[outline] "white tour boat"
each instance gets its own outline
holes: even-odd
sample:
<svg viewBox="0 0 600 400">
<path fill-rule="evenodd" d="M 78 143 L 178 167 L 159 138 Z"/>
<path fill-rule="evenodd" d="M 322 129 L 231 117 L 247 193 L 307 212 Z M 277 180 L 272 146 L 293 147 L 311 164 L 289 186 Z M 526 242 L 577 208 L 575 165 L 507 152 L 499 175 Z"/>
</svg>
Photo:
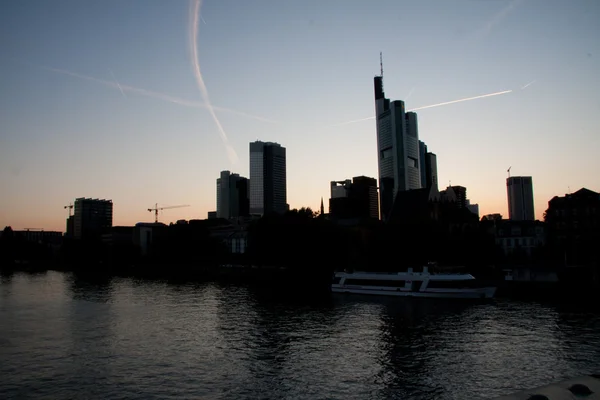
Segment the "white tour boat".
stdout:
<svg viewBox="0 0 600 400">
<path fill-rule="evenodd" d="M 459 273 L 437 273 L 429 272 L 429 266 L 424 266 L 422 272 L 416 272 L 410 267 L 407 272 L 392 273 L 372 272 L 336 272 L 331 287 L 332 292 L 342 293 L 365 294 L 395 296 L 441 298 L 459 298 L 463 299 L 474 298 L 493 298 L 497 287 L 484 287 L 471 274 Z"/>
</svg>

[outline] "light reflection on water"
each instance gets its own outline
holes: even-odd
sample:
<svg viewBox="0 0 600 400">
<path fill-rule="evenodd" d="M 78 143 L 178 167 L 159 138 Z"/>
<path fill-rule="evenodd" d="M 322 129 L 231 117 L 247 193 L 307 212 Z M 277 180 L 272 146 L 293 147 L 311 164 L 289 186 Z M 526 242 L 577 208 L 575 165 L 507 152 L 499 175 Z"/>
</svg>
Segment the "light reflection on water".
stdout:
<svg viewBox="0 0 600 400">
<path fill-rule="evenodd" d="M 435 301 L 420 299 L 386 299 L 337 295 L 313 301 L 278 296 L 250 287 L 201 283 L 170 283 L 123 279 L 89 280 L 51 271 L 45 274 L 17 274 L 1 278 L 0 296 L 0 398 L 27 396 L 38 398 L 210 398 L 229 399 L 252 398 L 387 398 L 444 399 L 488 398 L 582 374 L 598 372 L 600 360 L 600 315 L 576 307 L 499 300 L 485 303 Z"/>
</svg>

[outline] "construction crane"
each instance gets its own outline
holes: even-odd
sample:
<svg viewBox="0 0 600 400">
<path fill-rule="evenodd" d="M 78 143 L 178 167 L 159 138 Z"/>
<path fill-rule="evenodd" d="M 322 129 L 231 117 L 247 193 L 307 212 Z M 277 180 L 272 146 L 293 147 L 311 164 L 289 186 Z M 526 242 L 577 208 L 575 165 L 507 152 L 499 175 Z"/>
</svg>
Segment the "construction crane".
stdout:
<svg viewBox="0 0 600 400">
<path fill-rule="evenodd" d="M 74 207 L 72 203 L 71 203 L 68 205 L 64 206 L 64 209 L 68 209 L 69 217 L 71 217 L 71 211 L 73 208 Z"/>
<path fill-rule="evenodd" d="M 181 205 L 171 206 L 161 207 L 159 208 L 157 203 L 156 203 L 154 208 L 148 208 L 149 213 L 150 212 L 154 212 L 155 216 L 155 223 L 158 223 L 158 212 L 167 209 L 172 209 L 177 208 L 188 207 L 191 205 Z"/>
<path fill-rule="evenodd" d="M 508 175 L 508 178 L 510 178 L 510 171 L 512 167 L 513 166 L 510 166 L 507 171 Z"/>
</svg>

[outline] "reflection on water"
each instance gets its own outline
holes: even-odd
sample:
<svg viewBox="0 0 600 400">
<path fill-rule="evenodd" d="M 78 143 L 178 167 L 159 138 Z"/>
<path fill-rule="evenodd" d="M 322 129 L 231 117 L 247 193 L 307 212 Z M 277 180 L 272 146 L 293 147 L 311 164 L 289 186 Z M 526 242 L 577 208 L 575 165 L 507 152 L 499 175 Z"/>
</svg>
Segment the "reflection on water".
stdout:
<svg viewBox="0 0 600 400">
<path fill-rule="evenodd" d="M 17 274 L 2 278 L 0 289 L 0 398 L 27 396 L 38 398 L 69 398 L 85 396 L 93 398 L 339 398 L 388 398 L 445 399 L 488 398 L 561 379 L 598 371 L 600 359 L 600 315 L 574 306 L 504 301 L 481 303 L 436 301 L 424 299 L 385 299 L 334 295 L 308 302 L 294 297 L 277 295 L 250 287 L 231 285 L 157 282 L 115 278 L 100 280 L 49 271 L 43 274 Z"/>
</svg>

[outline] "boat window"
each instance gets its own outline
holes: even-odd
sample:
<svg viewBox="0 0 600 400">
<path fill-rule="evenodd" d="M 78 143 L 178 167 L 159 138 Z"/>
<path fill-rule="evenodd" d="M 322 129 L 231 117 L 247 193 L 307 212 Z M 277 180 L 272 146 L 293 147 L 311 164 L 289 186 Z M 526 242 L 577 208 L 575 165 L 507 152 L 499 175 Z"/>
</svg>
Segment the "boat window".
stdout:
<svg viewBox="0 0 600 400">
<path fill-rule="evenodd" d="M 363 279 L 348 279 L 348 277 L 345 281 L 345 285 L 373 286 L 388 287 L 405 287 L 405 281 L 401 280 L 385 280 Z"/>
<path fill-rule="evenodd" d="M 482 286 L 475 280 L 456 280 L 452 281 L 430 280 L 428 284 L 427 288 L 432 289 L 451 289 L 472 288 L 477 288 Z"/>
</svg>

